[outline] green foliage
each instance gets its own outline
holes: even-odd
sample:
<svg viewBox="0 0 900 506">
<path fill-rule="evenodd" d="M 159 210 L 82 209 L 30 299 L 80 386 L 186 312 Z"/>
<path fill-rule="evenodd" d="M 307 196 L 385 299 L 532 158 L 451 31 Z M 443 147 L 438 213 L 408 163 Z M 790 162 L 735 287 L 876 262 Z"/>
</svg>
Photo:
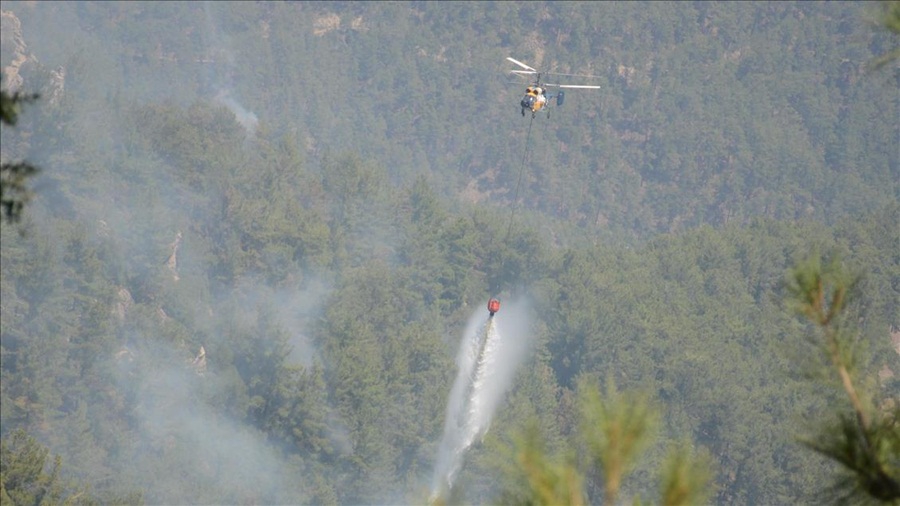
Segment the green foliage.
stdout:
<svg viewBox="0 0 900 506">
<path fill-rule="evenodd" d="M 0 207 L 2 207 L 2 220 L 14 222 L 19 220 L 24 206 L 31 194 L 25 184 L 26 180 L 37 172 L 37 168 L 26 162 L 8 163 L 4 161 L 0 167 Z M 23 95 L 17 91 L 11 94 L 4 90 L 0 90 L 0 122 L 5 125 L 13 126 L 17 123 L 19 110 L 22 104 L 33 102 L 39 98 L 38 94 Z"/>
<path fill-rule="evenodd" d="M 900 409 L 895 408 L 878 416 L 866 426 L 862 426 L 858 417 L 840 413 L 837 422 L 825 427 L 813 438 L 804 440 L 804 445 L 822 455 L 841 464 L 843 470 L 828 490 L 829 497 L 839 504 L 874 503 L 895 504 L 900 498 L 900 432 Z"/>
<path fill-rule="evenodd" d="M 847 300 L 857 281 L 842 268 L 840 258 L 836 257 L 823 266 L 821 256 L 814 254 L 798 264 L 793 271 L 788 289 L 790 300 L 795 306 L 795 310 L 821 328 L 838 327 L 840 323 L 835 320 L 844 314 Z M 833 332 L 827 337 L 832 340 L 837 340 L 838 336 Z"/>
<path fill-rule="evenodd" d="M 589 504 L 585 481 L 590 482 L 589 472 L 593 468 L 602 474 L 603 504 L 616 504 L 623 481 L 633 470 L 635 462 L 653 438 L 653 431 L 658 422 L 659 412 L 646 395 L 638 392 L 619 392 L 612 381 L 608 381 L 605 395 L 601 395 L 591 380 L 583 377 L 578 386 L 579 429 L 574 440 L 586 465 L 579 467 L 576 451 L 554 456 L 546 447 L 539 428 L 533 420 L 527 423 L 514 439 L 515 455 L 506 462 L 516 462 L 505 474 L 513 476 L 498 500 L 504 504 Z M 705 452 L 695 455 L 689 444 L 673 445 L 662 469 L 661 504 L 674 505 L 703 504 L 708 496 L 708 484 L 711 475 L 709 457 Z M 640 504 L 640 496 L 634 502 Z"/>
<path fill-rule="evenodd" d="M 590 381 L 585 379 L 578 384 L 581 416 L 581 432 L 585 440 L 587 451 L 592 464 L 602 473 L 604 485 L 604 504 L 615 504 L 624 478 L 631 470 L 637 458 L 652 438 L 658 421 L 658 410 L 652 406 L 645 394 L 633 392 L 618 392 L 612 379 L 607 380 L 605 396 L 601 396 Z"/>
<path fill-rule="evenodd" d="M 812 323 L 815 332 L 821 336 L 820 346 L 828 358 L 827 368 L 837 374 L 852 409 L 852 415 L 842 408 L 836 408 L 837 423 L 823 430 L 813 438 L 804 440 L 804 444 L 819 453 L 841 464 L 844 471 L 832 488 L 837 502 L 880 501 L 888 504 L 900 500 L 900 427 L 898 423 L 900 412 L 894 399 L 880 408 L 881 404 L 869 398 L 874 394 L 860 390 L 861 383 L 853 350 L 855 337 L 853 328 L 844 322 L 853 320 L 848 304 L 853 297 L 853 289 L 857 283 L 837 257 L 824 264 L 819 254 L 812 254 L 792 269 L 789 287 L 789 299 L 796 311 Z"/>
<path fill-rule="evenodd" d="M 660 503 L 666 506 L 708 504 L 709 484 L 712 478 L 709 460 L 709 455 L 706 451 L 695 452 L 688 443 L 672 446 L 667 460 L 662 471 L 662 499 Z"/>
<path fill-rule="evenodd" d="M 517 489 L 505 491 L 497 501 L 502 504 L 545 505 L 567 504 L 572 506 L 586 504 L 583 487 L 583 477 L 575 465 L 573 456 L 561 462 L 549 455 L 541 439 L 539 428 L 533 424 L 528 424 L 515 441 L 517 452 L 513 461 L 524 476 L 523 483 Z"/>
<path fill-rule="evenodd" d="M 59 502 L 60 491 L 57 483 L 59 463 L 58 456 L 49 474 L 45 473 L 45 468 L 47 464 L 48 450 L 40 446 L 34 439 L 29 437 L 23 430 L 14 432 L 7 442 L 6 437 L 2 441 L 2 454 L 0 474 L 2 478 L 2 487 L 1 491 L 4 501 L 16 504 L 41 504 L 46 499 L 47 503 L 55 503 Z"/>
<path fill-rule="evenodd" d="M 881 0 L 880 5 L 881 11 L 876 23 L 878 27 L 889 32 L 895 36 L 895 38 L 900 37 L 900 1 L 896 0 Z M 878 57 L 871 62 L 872 68 L 877 70 L 899 59 L 900 59 L 900 47 L 897 47 L 885 54 Z"/>
<path fill-rule="evenodd" d="M 49 460 L 49 451 L 24 431 L 19 429 L 0 440 L 0 499 L 4 504 L 17 505 L 39 505 L 43 506 L 66 505 L 96 505 L 101 503 L 97 498 L 91 497 L 86 490 L 76 488 L 60 478 L 61 457 L 56 455 L 50 464 Z M 127 500 L 122 500 L 119 504 L 143 504 L 138 497 L 132 497 Z"/>
</svg>

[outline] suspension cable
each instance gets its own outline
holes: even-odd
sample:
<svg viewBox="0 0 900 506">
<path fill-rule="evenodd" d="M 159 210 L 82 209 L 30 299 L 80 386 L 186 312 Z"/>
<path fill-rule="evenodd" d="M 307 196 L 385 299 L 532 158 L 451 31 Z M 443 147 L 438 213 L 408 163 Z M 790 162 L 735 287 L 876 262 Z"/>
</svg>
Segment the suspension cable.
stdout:
<svg viewBox="0 0 900 506">
<path fill-rule="evenodd" d="M 530 140 L 534 119 L 534 115 L 532 115 L 526 137 L 526 141 L 521 165 L 518 178 L 517 184 L 515 189 L 513 203 L 510 212 L 509 224 L 504 242 L 508 246 L 514 214 L 518 205 L 518 199 L 519 191 L 527 161 L 530 148 L 531 147 Z"/>
</svg>

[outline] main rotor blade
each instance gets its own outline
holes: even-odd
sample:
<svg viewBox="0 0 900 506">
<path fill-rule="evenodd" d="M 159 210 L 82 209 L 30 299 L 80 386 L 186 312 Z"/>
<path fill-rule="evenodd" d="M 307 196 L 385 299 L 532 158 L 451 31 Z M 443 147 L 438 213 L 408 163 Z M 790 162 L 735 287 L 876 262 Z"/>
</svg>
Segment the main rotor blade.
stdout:
<svg viewBox="0 0 900 506">
<path fill-rule="evenodd" d="M 602 78 L 602 76 L 591 75 L 577 74 L 570 74 L 550 72 L 546 72 L 543 74 L 548 75 L 568 77 L 589 78 L 599 79 L 597 78 Z"/>
<path fill-rule="evenodd" d="M 508 60 L 521 67 L 525 69 L 534 72 L 538 72 L 533 68 L 521 62 L 510 57 L 507 57 L 507 61 Z"/>
<path fill-rule="evenodd" d="M 601 86 L 591 85 L 563 85 L 550 83 L 546 83 L 542 86 L 550 87 L 554 87 L 572 89 L 601 89 Z"/>
<path fill-rule="evenodd" d="M 532 71 L 514 70 L 509 71 L 512 73 L 523 75 L 532 75 L 537 73 L 536 71 Z"/>
</svg>

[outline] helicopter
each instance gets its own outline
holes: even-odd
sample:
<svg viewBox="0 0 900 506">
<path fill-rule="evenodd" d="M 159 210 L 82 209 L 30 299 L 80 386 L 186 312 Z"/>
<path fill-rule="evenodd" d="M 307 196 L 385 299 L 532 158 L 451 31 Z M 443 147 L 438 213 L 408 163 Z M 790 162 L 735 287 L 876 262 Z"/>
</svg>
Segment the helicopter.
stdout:
<svg viewBox="0 0 900 506">
<path fill-rule="evenodd" d="M 600 86 L 592 85 L 574 85 L 547 83 L 541 83 L 542 75 L 589 78 L 598 78 L 598 76 L 587 75 L 565 74 L 538 71 L 524 63 L 509 57 L 505 59 L 522 68 L 509 71 L 519 75 L 536 75 L 535 82 L 526 88 L 525 94 L 520 102 L 521 113 L 524 118 L 526 110 L 531 110 L 533 120 L 538 111 L 546 109 L 549 117 L 549 110 L 548 103 L 555 97 L 557 108 L 563 104 L 565 96 L 563 89 L 600 89 Z M 556 95 L 547 94 L 547 88 L 560 88 Z"/>
</svg>

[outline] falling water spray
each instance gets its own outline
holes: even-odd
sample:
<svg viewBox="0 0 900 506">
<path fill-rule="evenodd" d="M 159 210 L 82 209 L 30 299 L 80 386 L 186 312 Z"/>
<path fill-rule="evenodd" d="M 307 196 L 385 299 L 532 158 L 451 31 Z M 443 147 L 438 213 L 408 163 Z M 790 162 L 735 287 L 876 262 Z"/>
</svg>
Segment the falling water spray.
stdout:
<svg viewBox="0 0 900 506">
<path fill-rule="evenodd" d="M 530 347 L 530 341 L 527 331 L 526 304 L 514 302 L 505 306 L 502 320 L 500 314 L 490 319 L 483 309 L 476 311 L 470 318 L 462 338 L 457 358 L 458 373 L 448 400 L 444 431 L 435 466 L 432 488 L 432 502 L 451 488 L 462 466 L 465 453 L 475 441 L 485 436 L 497 407 L 511 384 L 515 370 L 525 357 Z"/>
</svg>

